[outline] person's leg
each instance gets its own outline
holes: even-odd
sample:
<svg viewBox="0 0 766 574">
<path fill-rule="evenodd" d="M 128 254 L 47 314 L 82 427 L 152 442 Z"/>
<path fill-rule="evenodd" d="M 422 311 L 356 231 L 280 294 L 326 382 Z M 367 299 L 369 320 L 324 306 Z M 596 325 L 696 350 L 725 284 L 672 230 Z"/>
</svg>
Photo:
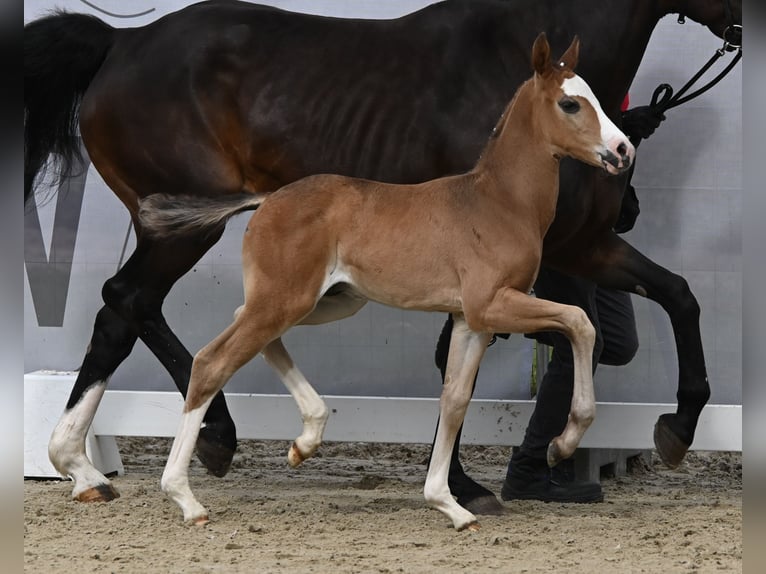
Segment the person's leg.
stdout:
<svg viewBox="0 0 766 574">
<path fill-rule="evenodd" d="M 547 468 L 546 453 L 549 442 L 560 433 L 566 423 L 572 397 L 574 372 L 571 346 L 567 338 L 558 333 L 548 332 L 539 337 L 553 348 L 551 360 L 537 394 L 535 408 L 528 424 L 523 442 L 511 457 L 501 495 L 504 500 L 525 499 L 565 502 L 595 502 L 604 499 L 600 484 L 564 480 L 562 474 Z M 594 352 L 594 366 L 601 354 L 603 343 L 599 322 L 600 313 L 597 307 L 596 286 L 591 282 L 563 275 L 542 267 L 535 286 L 536 296 L 558 302 L 577 305 L 584 309 L 596 328 L 597 337 Z"/>
<path fill-rule="evenodd" d="M 636 328 L 634 311 L 630 293 L 598 287 L 596 291 L 596 304 L 603 343 L 603 347 L 599 360 L 600 365 L 621 366 L 628 364 L 634 357 L 638 349 L 638 338 Z"/>
</svg>

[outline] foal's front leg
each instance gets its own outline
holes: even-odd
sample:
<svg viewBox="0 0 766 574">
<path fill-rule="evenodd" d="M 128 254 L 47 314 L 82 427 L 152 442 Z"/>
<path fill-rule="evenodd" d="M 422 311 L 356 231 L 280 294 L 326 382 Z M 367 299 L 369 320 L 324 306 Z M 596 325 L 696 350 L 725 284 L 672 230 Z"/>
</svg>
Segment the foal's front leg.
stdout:
<svg viewBox="0 0 766 574">
<path fill-rule="evenodd" d="M 547 462 L 551 467 L 572 455 L 595 416 L 595 399 L 592 374 L 592 357 L 595 340 L 595 329 L 584 311 L 579 307 L 536 298 L 511 288 L 498 290 L 491 302 L 485 307 L 475 309 L 471 317 L 472 327 L 494 332 L 528 333 L 540 331 L 557 331 L 563 333 L 572 344 L 574 363 L 574 377 L 573 394 L 568 421 L 562 433 L 550 442 L 547 454 Z"/>
<path fill-rule="evenodd" d="M 479 364 L 491 337 L 490 333 L 476 333 L 469 329 L 463 316 L 455 314 L 454 323 L 444 383 L 440 401 L 440 415 L 431 459 L 424 489 L 424 496 L 429 505 L 439 510 L 448 516 L 457 530 L 479 530 L 479 524 L 475 516 L 456 502 L 449 489 L 448 477 L 451 453 L 458 431 L 462 425 L 472 392 L 473 383 Z"/>
</svg>

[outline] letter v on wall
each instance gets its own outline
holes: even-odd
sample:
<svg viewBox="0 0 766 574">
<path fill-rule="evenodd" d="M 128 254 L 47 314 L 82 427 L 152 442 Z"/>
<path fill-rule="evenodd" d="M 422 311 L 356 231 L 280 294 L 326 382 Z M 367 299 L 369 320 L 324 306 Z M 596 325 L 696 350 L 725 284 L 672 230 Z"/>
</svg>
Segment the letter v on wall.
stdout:
<svg viewBox="0 0 766 574">
<path fill-rule="evenodd" d="M 89 161 L 86 155 L 75 175 L 63 181 L 60 185 L 56 195 L 56 206 L 50 248 L 50 252 L 46 254 L 41 224 L 36 204 L 32 201 L 25 209 L 25 228 L 24 249 L 25 265 L 33 303 L 39 326 L 54 327 L 63 326 L 73 258 L 77 236 Z"/>
</svg>

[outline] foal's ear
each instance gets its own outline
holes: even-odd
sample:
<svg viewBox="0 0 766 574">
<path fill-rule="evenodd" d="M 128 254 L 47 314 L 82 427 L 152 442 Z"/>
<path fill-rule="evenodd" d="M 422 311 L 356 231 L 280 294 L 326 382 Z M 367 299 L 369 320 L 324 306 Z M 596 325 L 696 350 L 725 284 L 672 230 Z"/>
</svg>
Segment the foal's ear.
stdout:
<svg viewBox="0 0 766 574">
<path fill-rule="evenodd" d="M 573 70 L 576 68 L 578 62 L 580 41 L 578 36 L 575 36 L 571 44 L 567 50 L 563 55 L 560 60 L 568 69 Z"/>
<path fill-rule="evenodd" d="M 532 65 L 535 73 L 542 76 L 547 71 L 551 68 L 550 55 L 550 47 L 545 33 L 541 32 L 537 37 L 532 48 Z"/>
</svg>

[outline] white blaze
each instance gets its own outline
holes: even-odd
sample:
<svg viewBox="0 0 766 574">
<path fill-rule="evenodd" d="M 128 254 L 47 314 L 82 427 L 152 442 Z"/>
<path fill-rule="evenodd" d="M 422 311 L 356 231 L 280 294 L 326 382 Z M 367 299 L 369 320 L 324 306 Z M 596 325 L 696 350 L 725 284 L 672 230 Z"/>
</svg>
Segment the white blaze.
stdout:
<svg viewBox="0 0 766 574">
<path fill-rule="evenodd" d="M 589 86 L 581 77 L 576 75 L 565 80 L 562 84 L 562 89 L 567 96 L 579 96 L 585 98 L 589 102 L 596 112 L 601 126 L 601 136 L 604 143 L 608 142 L 616 138 L 619 138 L 627 142 L 628 138 L 606 115 L 597 99 Z"/>
</svg>

